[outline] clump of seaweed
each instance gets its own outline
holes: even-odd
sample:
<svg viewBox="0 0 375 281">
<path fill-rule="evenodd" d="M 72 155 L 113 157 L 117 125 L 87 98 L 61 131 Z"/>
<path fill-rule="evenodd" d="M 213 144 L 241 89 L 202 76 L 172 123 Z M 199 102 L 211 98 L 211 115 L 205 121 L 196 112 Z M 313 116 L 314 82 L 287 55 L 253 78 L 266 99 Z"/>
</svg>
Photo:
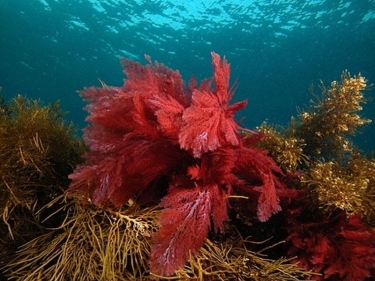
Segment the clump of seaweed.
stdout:
<svg viewBox="0 0 375 281">
<path fill-rule="evenodd" d="M 297 119 L 292 117 L 290 124 L 287 128 L 277 127 L 264 122 L 257 130 L 266 136 L 257 144 L 261 147 L 268 149 L 273 158 L 286 170 L 293 170 L 305 168 L 308 162 L 321 159 L 325 161 L 330 159 L 339 158 L 355 152 L 356 150 L 349 137 L 354 135 L 362 125 L 370 124 L 371 120 L 361 117 L 358 112 L 362 110 L 362 104 L 366 103 L 363 92 L 370 88 L 366 84 L 365 78 L 360 75 L 352 77 L 348 71 L 344 71 L 341 76 L 341 82 L 332 81 L 331 87 L 327 87 L 321 82 L 320 88 L 322 92 L 320 96 L 315 93 L 312 85 L 309 90 L 316 99 L 310 101 L 311 105 L 303 111 L 300 111 Z"/>
<path fill-rule="evenodd" d="M 306 165 L 309 161 L 308 157 L 304 153 L 304 148 L 305 144 L 304 140 L 296 136 L 295 129 L 296 124 L 293 117 L 289 127 L 285 128 L 278 126 L 273 126 L 267 123 L 268 122 L 264 122 L 256 129 L 264 135 L 258 144 L 261 148 L 266 148 L 273 159 L 278 163 L 280 167 L 286 171 L 290 172 L 294 172 L 302 165 Z"/>
<path fill-rule="evenodd" d="M 358 152 L 350 157 L 345 165 L 338 162 L 329 161 L 327 162 L 315 162 L 305 174 L 301 178 L 302 182 L 307 184 L 314 198 L 318 202 L 317 204 L 324 212 L 331 213 L 339 209 L 345 211 L 348 216 L 356 214 L 364 218 L 365 221 L 375 223 L 375 161 L 361 156 Z"/>
<path fill-rule="evenodd" d="M 90 149 L 85 156 L 85 162 L 77 167 L 70 177 L 72 182 L 68 191 L 69 196 L 83 198 L 99 206 L 111 205 L 118 208 L 134 197 L 137 202 L 147 202 L 154 198 L 162 209 L 160 217 L 161 227 L 153 237 L 150 259 L 150 271 L 154 274 L 172 276 L 177 269 L 184 266 L 190 255 L 198 253 L 209 233 L 224 233 L 224 222 L 229 220 L 228 212 L 230 211 L 229 198 L 240 196 L 250 201 L 259 203 L 251 209 L 257 213 L 258 220 L 264 222 L 281 210 L 280 195 L 292 193 L 284 183 L 284 173 L 266 151 L 255 147 L 256 136 L 242 134 L 247 129 L 241 129 L 234 119 L 234 114 L 246 106 L 246 101 L 229 104 L 234 92 L 229 86 L 230 66 L 225 59 L 212 51 L 213 76 L 211 80 L 204 80 L 199 87 L 194 78 L 186 89 L 178 71 L 174 71 L 163 65 L 152 61 L 148 57 L 149 64 L 145 66 L 129 60 L 122 59 L 124 71 L 128 78 L 122 87 L 110 87 L 105 85 L 101 88 L 86 88 L 80 93 L 85 100 L 89 102 L 86 108 L 89 114 L 86 120 L 90 122 L 84 131 L 84 138 Z"/>
<path fill-rule="evenodd" d="M 299 123 L 295 133 L 297 137 L 303 139 L 306 145 L 304 147 L 304 153 L 311 158 L 322 158 L 327 159 L 340 156 L 343 154 L 353 152 L 353 145 L 348 137 L 354 135 L 360 127 L 371 122 L 371 120 L 362 117 L 357 113 L 362 110 L 362 104 L 366 102 L 363 92 L 369 88 L 366 84 L 365 78 L 360 74 L 352 77 L 348 71 L 344 71 L 341 76 L 341 82 L 333 81 L 328 89 L 321 81 L 320 87 L 322 91 L 321 98 L 314 93 L 313 87 L 310 88 L 310 92 L 316 97 L 316 101 L 311 101 L 311 109 L 299 113 Z"/>
<path fill-rule="evenodd" d="M 364 77 L 360 75 L 352 77 L 348 71 L 344 71 L 341 76 L 341 82 L 333 81 L 328 89 L 321 83 L 322 94 L 320 98 L 316 96 L 317 102 L 312 102 L 312 110 L 300 113 L 295 135 L 305 141 L 304 152 L 310 159 L 310 166 L 301 178 L 302 184 L 307 184 L 316 206 L 326 213 L 331 214 L 336 211 L 343 210 L 348 216 L 357 214 L 370 224 L 375 225 L 374 216 L 375 211 L 374 190 L 375 164 L 373 159 L 367 159 L 355 146 L 350 139 L 358 130 L 362 126 L 372 121 L 361 117 L 358 112 L 362 110 L 362 104 L 366 102 L 363 92 L 369 88 Z"/>
<path fill-rule="evenodd" d="M 147 262 L 150 250 L 150 237 L 157 229 L 160 210 L 154 207 L 141 208 L 135 204 L 122 210 L 115 211 L 99 208 L 93 205 L 83 205 L 81 201 L 70 200 L 63 207 L 67 214 L 62 224 L 42 236 L 36 238 L 23 245 L 14 256 L 14 260 L 7 266 L 5 272 L 11 279 L 27 281 L 36 280 L 85 280 L 89 281 L 96 280 L 146 280 L 148 266 Z"/>
<path fill-rule="evenodd" d="M 62 118 L 64 114 L 59 107 L 58 102 L 46 106 L 42 105 L 40 101 L 28 99 L 20 95 L 6 103 L 2 100 L 0 109 L 0 212 L 2 219 L 0 223 L 0 246 L 1 250 L 0 259 L 1 263 L 5 263 L 17 246 L 28 241 L 32 238 L 37 236 L 45 231 L 41 225 L 42 215 L 37 211 L 62 194 L 68 183 L 67 176 L 81 159 L 81 155 L 85 149 L 82 141 L 74 135 L 75 130 L 72 124 L 66 124 Z"/>
<path fill-rule="evenodd" d="M 223 281 L 231 280 L 240 281 L 265 281 L 269 280 L 282 281 L 289 281 L 308 280 L 308 276 L 315 275 L 310 271 L 299 268 L 297 264 L 291 263 L 291 259 L 283 258 L 276 260 L 270 259 L 262 253 L 265 249 L 257 252 L 249 250 L 249 245 L 255 242 L 245 240 L 240 236 L 236 234 L 230 237 L 221 243 L 212 241 L 207 238 L 197 257 L 192 255 L 185 266 L 176 271 L 176 276 L 165 278 L 156 278 L 157 281 L 170 280 Z"/>
</svg>

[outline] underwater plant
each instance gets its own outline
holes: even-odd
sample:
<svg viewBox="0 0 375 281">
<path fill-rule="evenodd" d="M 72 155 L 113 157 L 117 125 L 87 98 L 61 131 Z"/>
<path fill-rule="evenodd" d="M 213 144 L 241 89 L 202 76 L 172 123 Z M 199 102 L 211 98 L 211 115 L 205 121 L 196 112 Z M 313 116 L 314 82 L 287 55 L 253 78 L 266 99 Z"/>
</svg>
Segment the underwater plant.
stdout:
<svg viewBox="0 0 375 281">
<path fill-rule="evenodd" d="M 71 176 L 72 182 L 68 191 L 68 195 L 81 197 L 100 206 L 110 205 L 118 207 L 133 198 L 138 202 L 145 202 L 158 193 L 162 210 L 160 218 L 161 227 L 153 237 L 150 260 L 150 270 L 155 275 L 171 275 L 177 269 L 185 264 L 191 254 L 197 254 L 208 235 L 210 229 L 217 233 L 224 233 L 224 222 L 229 220 L 228 213 L 228 200 L 233 196 L 239 195 L 257 202 L 257 216 L 260 221 L 266 221 L 273 214 L 281 210 L 278 193 L 287 190 L 282 181 L 283 173 L 266 151 L 255 147 L 256 138 L 241 132 L 246 130 L 240 128 L 233 119 L 234 113 L 247 105 L 244 101 L 229 105 L 233 93 L 229 86 L 230 65 L 216 54 L 212 52 L 214 79 L 203 81 L 199 87 L 193 79 L 186 90 L 178 71 L 173 71 L 161 64 L 149 61 L 149 65 L 144 66 L 129 60 L 122 60 L 124 71 L 128 78 L 122 87 L 87 88 L 80 93 L 89 103 L 86 108 L 89 113 L 87 120 L 91 124 L 84 130 L 84 139 L 90 150 L 85 156 L 85 163 L 79 165 Z"/>
<path fill-rule="evenodd" d="M 375 230 L 363 222 L 360 215 L 354 215 L 347 218 L 345 211 L 335 212 L 329 215 L 318 211 L 310 200 L 306 198 L 301 198 L 294 202 L 294 206 L 289 206 L 284 215 L 285 219 L 283 227 L 288 230 L 288 235 L 286 239 L 288 247 L 288 256 L 293 257 L 295 262 L 300 266 L 308 270 L 311 270 L 322 275 L 311 275 L 312 280 L 338 280 L 342 281 L 359 280 L 371 280 L 375 272 Z"/>
<path fill-rule="evenodd" d="M 283 281 L 292 281 L 305 280 L 315 274 L 310 271 L 306 271 L 286 258 L 282 258 L 275 260 L 267 258 L 261 251 L 255 252 L 248 249 L 249 245 L 251 246 L 254 242 L 244 240 L 238 235 L 234 234 L 224 241 L 220 243 L 207 239 L 197 255 L 191 255 L 185 266 L 177 270 L 174 276 L 166 278 L 156 278 L 156 280 L 179 280 L 214 281 L 218 280 L 223 281 L 231 280 L 236 281 L 245 281 L 249 280 L 256 281 L 264 281 L 268 280 Z"/>
<path fill-rule="evenodd" d="M 314 96 L 316 100 L 311 100 L 311 105 L 309 109 L 301 112 L 298 117 L 299 119 L 298 129 L 296 129 L 296 136 L 305 140 L 304 152 L 311 158 L 318 159 L 323 158 L 327 160 L 332 157 L 338 157 L 344 154 L 353 152 L 354 147 L 349 137 L 355 134 L 359 128 L 371 122 L 371 120 L 362 117 L 358 114 L 362 109 L 362 104 L 366 103 L 364 96 L 364 91 L 370 87 L 366 85 L 366 79 L 360 74 L 352 77 L 348 71 L 344 71 L 341 76 L 341 82 L 333 81 L 329 87 L 326 87 L 322 81 L 320 87 L 322 92 L 321 97 L 314 93 L 313 86 L 309 90 Z"/>
<path fill-rule="evenodd" d="M 50 222 L 42 223 L 48 214 L 39 212 L 44 206 L 49 204 L 63 194 L 69 183 L 67 176 L 73 171 L 73 167 L 81 160 L 81 156 L 85 148 L 82 140 L 74 135 L 75 129 L 72 124 L 67 124 L 62 118 L 64 114 L 59 107 L 58 102 L 44 106 L 40 101 L 27 99 L 26 97 L 19 95 L 7 103 L 1 99 L 0 110 L 0 212 L 2 220 L 0 222 L 0 264 L 6 264 L 18 246 L 46 232 L 45 227 L 53 227 L 57 222 Z"/>
<path fill-rule="evenodd" d="M 158 218 L 160 211 L 156 207 L 146 208 L 141 208 L 135 205 L 129 206 L 123 210 L 115 211 L 104 210 L 93 205 L 83 205 L 81 201 L 69 200 L 60 207 L 65 213 L 65 217 L 61 224 L 42 235 L 35 238 L 22 245 L 11 261 L 5 268 L 4 273 L 10 275 L 11 279 L 27 281 L 38 280 L 84 280 L 88 281 L 101 280 L 121 280 L 126 281 L 147 280 L 148 272 L 146 271 L 151 241 L 150 236 L 158 229 Z"/>
</svg>

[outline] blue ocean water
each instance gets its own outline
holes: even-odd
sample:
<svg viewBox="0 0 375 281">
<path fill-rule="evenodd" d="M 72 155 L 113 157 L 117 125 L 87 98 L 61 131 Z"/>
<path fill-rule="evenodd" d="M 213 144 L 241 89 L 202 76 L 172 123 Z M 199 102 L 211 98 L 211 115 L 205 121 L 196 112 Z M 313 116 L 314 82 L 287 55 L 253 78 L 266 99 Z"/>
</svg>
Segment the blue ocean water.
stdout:
<svg viewBox="0 0 375 281">
<path fill-rule="evenodd" d="M 39 98 L 47 103 L 60 99 L 63 110 L 70 111 L 66 118 L 82 128 L 86 114 L 82 109 L 84 104 L 76 91 L 88 86 L 100 86 L 99 78 L 108 85 L 121 86 L 124 78 L 118 57 L 126 57 L 145 63 L 144 54 L 148 54 L 153 59 L 179 70 L 187 82 L 193 73 L 199 80 L 212 75 L 210 51 L 226 57 L 232 66 L 231 82 L 238 80 L 234 101 L 248 99 L 248 107 L 239 114 L 238 118 L 245 117 L 242 126 L 253 128 L 265 120 L 275 124 L 286 125 L 292 116 L 296 116 L 296 109 L 304 107 L 312 97 L 308 90 L 310 84 L 318 85 L 320 79 L 328 85 L 332 80 L 339 80 L 343 70 L 347 69 L 354 75 L 361 72 L 371 83 L 375 83 L 375 0 L 369 0 L 286 0 L 282 1 L 270 0 L 257 1 L 201 0 L 50 0 L 0 0 L 0 85 L 3 89 L 3 95 L 7 100 L 18 94 L 23 94 L 31 98 Z M 368 152 L 375 148 L 375 100 L 364 106 L 363 115 L 374 120 L 355 140 L 358 146 Z M 367 97 L 375 97 L 375 88 L 366 92 Z"/>
</svg>

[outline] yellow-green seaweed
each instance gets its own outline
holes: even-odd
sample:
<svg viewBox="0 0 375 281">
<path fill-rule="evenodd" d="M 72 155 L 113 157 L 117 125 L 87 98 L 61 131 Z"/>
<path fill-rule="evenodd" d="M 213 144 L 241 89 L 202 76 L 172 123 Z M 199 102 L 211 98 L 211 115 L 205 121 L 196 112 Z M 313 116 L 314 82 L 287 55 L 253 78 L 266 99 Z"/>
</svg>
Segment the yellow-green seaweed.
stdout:
<svg viewBox="0 0 375 281">
<path fill-rule="evenodd" d="M 82 153 L 85 149 L 82 140 L 74 135 L 75 129 L 72 124 L 67 124 L 62 118 L 65 114 L 60 110 L 58 102 L 44 106 L 40 101 L 27 99 L 26 97 L 19 95 L 8 103 L 1 101 L 0 108 L 0 209 L 1 216 L 0 227 L 0 262 L 4 264 L 16 247 L 45 232 L 42 222 L 44 214 L 37 212 L 44 206 L 48 204 L 64 192 L 69 183 L 68 176 L 72 171 L 74 166 L 80 161 Z M 48 220 L 48 224 L 55 224 Z"/>
</svg>

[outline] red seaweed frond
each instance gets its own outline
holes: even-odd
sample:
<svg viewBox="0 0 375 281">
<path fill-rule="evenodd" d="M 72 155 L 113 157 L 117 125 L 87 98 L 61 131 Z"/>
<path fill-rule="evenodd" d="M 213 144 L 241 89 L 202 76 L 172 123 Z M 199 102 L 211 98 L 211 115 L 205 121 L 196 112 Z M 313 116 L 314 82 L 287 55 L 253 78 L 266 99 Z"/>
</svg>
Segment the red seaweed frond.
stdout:
<svg viewBox="0 0 375 281">
<path fill-rule="evenodd" d="M 211 223 L 211 214 L 223 213 L 223 210 L 214 210 L 219 207 L 224 209 L 226 215 L 226 205 L 215 201 L 220 200 L 224 202 L 222 191 L 215 185 L 209 186 L 196 186 L 189 188 L 178 188 L 172 186 L 168 195 L 163 198 L 160 205 L 164 208 L 161 215 L 160 220 L 162 226 L 158 232 L 154 235 L 150 261 L 150 269 L 152 273 L 159 275 L 171 275 L 178 267 L 182 267 L 188 259 L 190 254 L 196 254 L 202 246 L 207 236 Z M 217 223 L 222 224 L 227 217 L 222 218 L 216 218 Z"/>
<path fill-rule="evenodd" d="M 249 192 L 251 195 L 251 191 L 246 191 L 251 188 L 259 193 L 257 212 L 258 219 L 263 222 L 268 220 L 272 215 L 280 211 L 281 207 L 279 203 L 279 197 L 278 193 L 286 188 L 282 182 L 278 179 L 277 175 L 283 176 L 282 170 L 277 165 L 272 158 L 268 156 L 266 151 L 256 148 L 248 147 L 244 147 L 238 151 L 238 158 L 236 162 L 238 172 L 241 178 L 254 181 L 248 183 L 248 187 L 242 187 L 241 189 L 243 193 Z"/>
<path fill-rule="evenodd" d="M 254 147 L 255 139 L 251 141 L 238 132 L 240 128 L 234 120 L 234 114 L 246 105 L 245 101 L 229 105 L 233 93 L 229 86 L 229 64 L 213 52 L 213 79 L 206 79 L 198 86 L 193 78 L 187 90 L 178 71 L 174 71 L 148 58 L 149 64 L 144 66 L 130 60 L 121 59 L 127 79 L 122 87 L 108 87 L 103 82 L 103 88 L 88 88 L 81 92 L 81 96 L 89 103 L 86 108 L 89 113 L 87 120 L 91 123 L 84 131 L 84 139 L 90 149 L 85 156 L 85 163 L 79 165 L 70 177 L 72 181 L 68 193 L 72 196 L 79 196 L 98 205 L 112 204 L 119 207 L 134 196 L 141 202 L 146 202 L 154 193 L 159 194 L 156 188 L 164 192 L 169 187 L 167 195 L 162 198 L 160 205 L 163 209 L 160 220 L 162 226 L 153 238 L 150 261 L 151 271 L 156 274 L 170 275 L 179 267 L 183 266 L 191 254 L 197 253 L 210 230 L 224 233 L 224 222 L 229 220 L 227 211 L 228 201 L 235 189 L 247 192 L 249 197 L 258 194 L 258 217 L 262 222 L 280 210 L 278 192 L 284 187 L 276 176 L 283 174 L 273 160 L 264 151 Z M 214 88 L 210 89 L 213 81 Z"/>
<path fill-rule="evenodd" d="M 310 222 L 304 223 L 300 221 L 296 221 L 293 225 L 288 227 L 290 234 L 287 240 L 292 244 L 288 253 L 292 256 L 297 256 L 296 261 L 305 268 L 323 274 L 320 276 L 315 276 L 315 280 L 340 280 L 344 281 L 359 280 L 367 280 L 375 269 L 375 232 L 372 228 L 365 226 L 358 216 L 354 216 L 347 218 L 344 212 L 331 217 L 319 217 L 317 222 Z"/>
<path fill-rule="evenodd" d="M 196 89 L 192 95 L 191 106 L 186 109 L 182 116 L 183 125 L 179 136 L 179 140 L 181 148 L 191 151 L 195 157 L 201 157 L 202 154 L 209 151 L 213 151 L 220 147 L 228 145 L 239 146 L 238 125 L 233 119 L 235 113 L 246 106 L 246 101 L 239 102 L 232 105 L 227 104 L 231 100 L 232 93 L 228 91 L 229 81 L 229 66 L 225 60 L 220 61 L 220 57 L 216 54 L 212 52 L 213 62 L 215 90 L 210 90 Z"/>
</svg>

